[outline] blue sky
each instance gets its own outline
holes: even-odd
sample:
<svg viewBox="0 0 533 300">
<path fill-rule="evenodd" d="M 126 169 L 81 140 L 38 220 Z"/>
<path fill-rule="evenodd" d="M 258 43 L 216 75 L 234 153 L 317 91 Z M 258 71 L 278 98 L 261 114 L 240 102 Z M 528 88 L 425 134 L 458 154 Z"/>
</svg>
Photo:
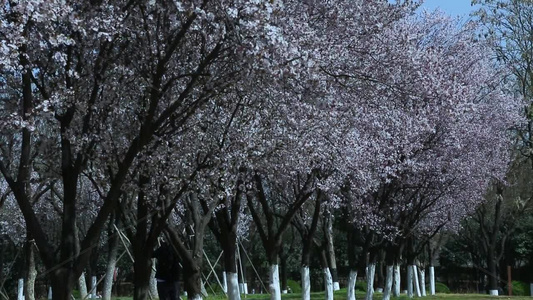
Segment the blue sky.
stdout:
<svg viewBox="0 0 533 300">
<path fill-rule="evenodd" d="M 426 9 L 431 11 L 437 8 L 452 16 L 456 16 L 461 17 L 468 18 L 469 13 L 477 8 L 471 6 L 471 0 L 425 0 L 425 2 L 422 6 L 422 9 Z"/>
</svg>

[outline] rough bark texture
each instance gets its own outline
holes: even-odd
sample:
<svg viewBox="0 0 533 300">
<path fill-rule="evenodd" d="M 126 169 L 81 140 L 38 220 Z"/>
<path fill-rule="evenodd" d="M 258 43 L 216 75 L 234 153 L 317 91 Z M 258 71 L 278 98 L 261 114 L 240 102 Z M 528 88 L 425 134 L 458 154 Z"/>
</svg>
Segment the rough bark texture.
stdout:
<svg viewBox="0 0 533 300">
<path fill-rule="evenodd" d="M 34 245 L 32 240 L 26 242 L 26 253 L 27 271 L 27 275 L 25 283 L 25 300 L 35 300 L 35 282 L 37 275 L 35 259 Z"/>
<path fill-rule="evenodd" d="M 228 299 L 233 300 L 239 300 L 241 299 L 240 294 L 238 282 L 238 274 L 236 273 L 226 273 L 228 278 L 228 284 L 227 288 L 228 292 L 227 293 Z"/>
<path fill-rule="evenodd" d="M 87 299 L 88 290 L 87 287 L 85 276 L 86 275 L 85 272 L 83 272 L 78 279 L 78 286 L 80 294 L 80 297 L 83 299 Z"/>
<path fill-rule="evenodd" d="M 324 235 L 326 243 L 328 261 L 328 265 L 330 270 L 333 282 L 333 288 L 335 291 L 341 289 L 338 281 L 338 275 L 336 263 L 335 251 L 333 239 L 333 217 L 329 209 L 330 208 L 326 208 L 324 215 Z"/>
<path fill-rule="evenodd" d="M 154 299 L 159 298 L 158 292 L 157 289 L 157 280 L 155 277 L 156 273 L 156 269 L 153 267 L 151 268 L 150 281 L 150 291 L 151 299 Z M 155 266 L 156 264 L 156 259 L 152 259 L 152 266 Z"/>
<path fill-rule="evenodd" d="M 279 273 L 279 268 L 277 264 L 271 264 L 270 266 L 269 279 L 269 285 L 270 299 L 273 300 L 281 300 L 280 282 Z"/>
<path fill-rule="evenodd" d="M 301 299 L 304 300 L 310 300 L 311 287 L 310 282 L 310 274 L 309 267 L 305 266 L 301 268 L 301 282 L 302 290 Z"/>
<path fill-rule="evenodd" d="M 375 277 L 376 263 L 372 262 L 368 264 L 366 278 L 367 276 L 367 290 L 365 299 L 367 300 L 371 300 L 373 299 L 374 289 L 374 281 Z"/>
<path fill-rule="evenodd" d="M 423 297 L 427 296 L 426 292 L 425 279 L 425 270 L 422 268 L 420 268 L 419 271 L 420 279 L 421 295 Z"/>
<path fill-rule="evenodd" d="M 413 296 L 413 270 L 412 265 L 408 265 L 407 268 L 407 294 L 408 298 L 412 298 Z"/>
<path fill-rule="evenodd" d="M 355 300 L 356 298 L 355 292 L 356 286 L 357 274 L 357 270 L 350 270 L 348 282 L 347 293 L 347 300 Z"/>
<path fill-rule="evenodd" d="M 393 295 L 394 297 L 398 297 L 400 296 L 401 288 L 401 280 L 400 267 L 397 263 L 394 267 L 394 278 Z"/>
<path fill-rule="evenodd" d="M 386 277 L 384 290 L 383 295 L 383 300 L 390 300 L 392 290 L 393 282 L 394 265 L 390 265 L 386 267 Z"/>
<path fill-rule="evenodd" d="M 417 269 L 418 269 L 416 265 L 414 265 L 412 266 L 413 270 L 412 272 L 413 278 L 413 282 L 417 297 L 421 297 L 421 293 L 420 284 L 418 276 L 418 272 Z"/>
<path fill-rule="evenodd" d="M 435 277 L 434 266 L 430 266 L 429 269 L 429 277 L 430 285 L 429 283 L 430 289 L 430 295 L 435 295 Z"/>
<path fill-rule="evenodd" d="M 152 265 L 151 262 L 151 258 L 147 258 L 143 259 L 141 255 L 136 255 L 136 259 L 134 263 L 134 274 L 133 279 L 134 289 L 133 300 L 148 300 L 150 291 L 150 277 Z"/>
<path fill-rule="evenodd" d="M 117 262 L 119 245 L 119 240 L 118 233 L 113 225 L 119 225 L 119 220 L 114 213 L 109 221 L 108 232 L 109 239 L 108 242 L 107 261 L 105 277 L 103 281 L 102 294 L 102 300 L 109 300 L 111 299 L 114 275 L 115 270 Z"/>
<path fill-rule="evenodd" d="M 325 286 L 325 299 L 328 300 L 333 300 L 333 281 L 329 268 L 328 269 L 327 267 L 323 269 L 323 273 Z"/>
</svg>

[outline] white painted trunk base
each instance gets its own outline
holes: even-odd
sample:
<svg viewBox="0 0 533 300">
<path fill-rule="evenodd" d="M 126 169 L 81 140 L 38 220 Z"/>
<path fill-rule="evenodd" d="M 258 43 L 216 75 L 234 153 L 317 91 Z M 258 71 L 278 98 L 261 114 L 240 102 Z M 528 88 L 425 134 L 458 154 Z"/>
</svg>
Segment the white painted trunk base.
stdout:
<svg viewBox="0 0 533 300">
<path fill-rule="evenodd" d="M 310 294 L 311 290 L 310 281 L 310 274 L 309 267 L 305 266 L 301 268 L 301 276 L 302 280 L 301 284 L 302 288 L 302 300 L 310 300 Z"/>
<path fill-rule="evenodd" d="M 324 268 L 323 270 L 325 286 L 325 299 L 328 300 L 333 300 L 333 282 L 330 270 L 328 269 L 330 268 Z"/>
<path fill-rule="evenodd" d="M 367 291 L 365 299 L 367 300 L 371 300 L 373 299 L 374 289 L 374 285 L 375 271 L 376 265 L 375 263 L 371 263 L 367 266 L 366 270 L 367 268 Z"/>
<path fill-rule="evenodd" d="M 246 295 L 248 294 L 247 283 L 239 283 L 239 290 L 241 294 L 245 294 Z"/>
<path fill-rule="evenodd" d="M 223 280 L 222 285 L 224 286 L 222 286 L 224 293 L 228 294 L 227 279 L 227 275 L 225 271 L 222 274 Z"/>
<path fill-rule="evenodd" d="M 333 282 L 333 290 L 336 291 L 340 290 L 340 286 L 339 282 Z"/>
<path fill-rule="evenodd" d="M 229 272 L 224 274 L 227 276 L 227 293 L 228 299 L 233 300 L 239 300 L 241 299 L 239 290 L 238 275 L 237 273 L 233 273 Z"/>
<path fill-rule="evenodd" d="M 357 276 L 357 271 L 355 270 L 350 270 L 348 281 L 347 294 L 347 300 L 356 300 L 355 289 L 356 282 Z"/>
<path fill-rule="evenodd" d="M 18 287 L 17 300 L 23 300 L 25 299 L 24 294 L 24 278 L 23 280 L 22 278 L 18 280 Z"/>
<path fill-rule="evenodd" d="M 270 266 L 269 279 L 270 300 L 281 300 L 280 282 L 279 273 L 279 268 L 277 264 L 275 264 Z"/>
<path fill-rule="evenodd" d="M 498 290 L 489 290 L 489 294 L 492 296 L 498 296 L 499 294 Z"/>
<path fill-rule="evenodd" d="M 407 268 L 407 294 L 408 298 L 413 298 L 413 270 L 412 265 L 409 265 Z"/>
<path fill-rule="evenodd" d="M 383 288 L 376 288 L 375 291 L 377 293 L 383 293 Z"/>
<path fill-rule="evenodd" d="M 97 282 L 97 278 L 96 276 L 92 276 L 91 279 L 91 299 L 96 299 L 96 294 L 97 286 L 96 288 Z"/>
<path fill-rule="evenodd" d="M 201 295 L 197 295 L 191 298 L 188 297 L 189 300 L 203 300 L 202 296 Z"/>
<path fill-rule="evenodd" d="M 435 295 L 435 275 L 434 268 L 435 267 L 431 266 L 429 268 L 429 273 L 430 279 L 429 277 L 430 285 L 429 283 L 430 289 L 430 295 Z"/>
<path fill-rule="evenodd" d="M 52 288 L 50 285 L 48 293 L 48 300 L 52 300 Z"/>
<path fill-rule="evenodd" d="M 152 260 L 152 265 L 150 277 L 150 295 L 152 299 L 160 298 L 159 297 L 157 290 L 157 279 L 155 278 L 156 272 L 156 267 L 155 269 L 156 264 L 156 260 L 154 257 Z M 111 289 L 109 292 L 109 295 L 111 295 Z M 112 288 L 112 287 L 113 286 L 109 287 Z M 112 273 L 111 276 L 113 275 Z M 105 300 L 107 299 L 102 299 Z"/>
<path fill-rule="evenodd" d="M 87 284 L 85 278 L 85 273 L 84 271 L 78 279 L 78 285 L 80 293 L 80 297 L 83 299 L 86 299 L 88 294 Z"/>
<path fill-rule="evenodd" d="M 426 292 L 425 277 L 425 270 L 423 269 L 419 269 L 420 281 L 421 293 L 422 297 L 426 297 L 427 296 Z"/>
<path fill-rule="evenodd" d="M 393 283 L 394 270 L 394 266 L 391 265 L 386 267 L 386 274 L 385 287 L 382 300 L 390 300 Z"/>
<path fill-rule="evenodd" d="M 393 295 L 394 297 L 398 297 L 400 296 L 401 286 L 400 265 L 395 265 L 394 268 L 394 278 Z"/>
<path fill-rule="evenodd" d="M 284 294 L 288 294 L 288 290 L 282 290 L 281 293 Z"/>
<path fill-rule="evenodd" d="M 416 265 L 414 265 L 412 266 L 413 270 L 413 273 L 414 285 L 417 297 L 421 297 L 421 292 L 420 285 L 418 277 L 418 273 L 417 269 L 418 269 Z"/>
</svg>

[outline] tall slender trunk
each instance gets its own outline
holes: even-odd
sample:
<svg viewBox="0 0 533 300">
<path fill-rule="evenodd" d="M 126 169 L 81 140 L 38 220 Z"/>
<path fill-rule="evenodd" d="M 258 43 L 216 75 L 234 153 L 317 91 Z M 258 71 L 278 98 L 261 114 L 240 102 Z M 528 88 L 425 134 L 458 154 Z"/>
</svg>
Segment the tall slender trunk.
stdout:
<svg viewBox="0 0 533 300">
<path fill-rule="evenodd" d="M 311 248 L 313 244 L 312 241 L 312 237 L 309 237 L 307 233 L 307 235 L 302 235 L 302 244 L 303 244 L 302 248 L 301 271 L 301 279 L 302 295 L 301 300 L 310 300 L 311 294 L 310 269 L 309 269 L 311 253 Z"/>
<path fill-rule="evenodd" d="M 395 264 L 394 267 L 394 278 L 393 295 L 394 297 L 398 297 L 400 296 L 401 288 L 401 277 L 400 268 L 399 264 Z"/>
<path fill-rule="evenodd" d="M 350 272 L 347 291 L 347 300 L 356 300 L 356 283 L 358 271 L 357 257 L 355 249 L 355 244 L 356 232 L 354 224 L 349 224 L 347 232 L 347 241 L 348 250 L 347 248 L 348 262 Z"/>
<path fill-rule="evenodd" d="M 52 299 L 53 300 L 70 300 L 72 292 L 74 288 L 75 282 L 77 281 L 74 277 L 74 273 L 64 268 L 60 268 L 55 270 L 51 274 Z"/>
<path fill-rule="evenodd" d="M 302 290 L 301 299 L 304 300 L 310 300 L 311 287 L 310 282 L 310 274 L 309 267 L 307 266 L 302 266 L 301 269 L 301 282 Z"/>
<path fill-rule="evenodd" d="M 329 268 L 331 273 L 333 284 L 333 290 L 335 291 L 340 289 L 338 278 L 338 274 L 337 270 L 336 261 L 335 251 L 333 239 L 334 238 L 333 231 L 333 217 L 329 208 L 326 208 L 324 215 L 324 233 L 326 244 L 328 263 Z"/>
<path fill-rule="evenodd" d="M 413 298 L 413 269 L 411 264 L 410 263 L 407 267 L 407 294 L 408 298 Z"/>
<path fill-rule="evenodd" d="M 37 274 L 35 259 L 34 245 L 30 235 L 29 237 L 30 239 L 26 241 L 25 247 L 26 257 L 27 270 L 27 274 L 25 282 L 25 300 L 35 300 L 35 282 Z"/>
<path fill-rule="evenodd" d="M 154 267 L 156 264 L 156 259 L 154 258 L 152 258 L 152 265 L 150 277 L 150 291 L 151 299 L 159 298 L 158 292 L 157 290 L 157 286 L 156 271 L 157 271 Z"/>
<path fill-rule="evenodd" d="M 223 249 L 224 251 L 223 255 L 224 259 L 224 268 L 226 279 L 226 288 L 228 299 L 233 300 L 240 300 L 240 295 L 238 281 L 238 275 L 236 255 L 236 238 L 234 242 L 230 241 L 234 239 L 228 239 L 228 244 L 224 243 Z"/>
<path fill-rule="evenodd" d="M 367 269 L 367 275 L 366 273 L 367 281 L 367 290 L 365 299 L 367 300 L 371 300 L 373 299 L 374 289 L 374 281 L 375 277 L 376 263 L 372 261 L 368 264 Z"/>
<path fill-rule="evenodd" d="M 287 283 L 288 279 L 287 272 L 287 257 L 282 257 L 280 254 L 280 265 L 281 283 L 280 281 L 281 288 L 281 292 L 284 294 L 288 293 L 288 287 Z"/>
<path fill-rule="evenodd" d="M 86 299 L 87 298 L 88 292 L 86 280 L 86 274 L 87 273 L 83 272 L 82 273 L 78 279 L 78 283 L 77 281 L 79 292 L 80 292 L 80 296 L 82 299 Z"/>
<path fill-rule="evenodd" d="M 279 266 L 276 264 L 271 264 L 270 266 L 269 279 L 269 283 L 270 299 L 273 300 L 280 300 L 281 298 L 280 284 L 279 271 Z"/>
<path fill-rule="evenodd" d="M 429 272 L 430 290 L 430 295 L 435 295 L 435 277 L 434 266 L 430 266 L 429 268 Z"/>
<path fill-rule="evenodd" d="M 227 295 L 228 293 L 228 299 L 233 300 L 240 300 L 240 294 L 238 282 L 238 274 L 235 272 L 227 272 L 228 286 Z"/>
<path fill-rule="evenodd" d="M 118 233 L 113 225 L 116 225 L 118 229 L 120 219 L 114 213 L 109 221 L 108 234 L 109 238 L 108 243 L 108 253 L 107 260 L 105 277 L 103 282 L 102 295 L 102 300 L 110 300 L 111 298 L 114 274 L 117 262 L 117 258 L 119 246 L 119 240 Z"/>
<path fill-rule="evenodd" d="M 425 270 L 422 266 L 419 270 L 420 279 L 421 295 L 423 297 L 427 296 L 426 292 L 425 277 Z"/>
<path fill-rule="evenodd" d="M 381 260 L 377 263 L 376 268 L 376 273 L 377 281 L 376 292 L 381 293 L 383 293 L 385 284 L 385 277 L 384 264 L 383 260 Z"/>
<path fill-rule="evenodd" d="M 492 295 L 498 295 L 498 271 L 497 267 L 496 258 L 493 249 L 489 249 L 488 256 L 489 281 L 489 293 Z"/>
<path fill-rule="evenodd" d="M 348 281 L 347 292 L 347 300 L 355 300 L 356 298 L 355 294 L 356 290 L 357 270 L 350 270 Z"/>
<path fill-rule="evenodd" d="M 150 277 L 152 265 L 152 261 L 150 257 L 144 257 L 140 255 L 136 255 L 134 265 L 134 272 L 133 281 L 134 289 L 133 300 L 148 300 L 150 293 Z"/>
<path fill-rule="evenodd" d="M 421 293 L 420 284 L 418 276 L 418 269 L 416 264 L 413 264 L 412 267 L 413 271 L 412 272 L 413 278 L 413 282 L 417 297 L 421 297 Z"/>
<path fill-rule="evenodd" d="M 323 272 L 324 281 L 325 289 L 325 299 L 328 300 L 333 300 L 333 281 L 328 265 L 328 261 L 327 256 L 328 258 L 327 250 L 325 249 L 328 245 L 323 245 L 320 250 L 321 261 L 321 265 Z"/>
<path fill-rule="evenodd" d="M 390 300 L 392 289 L 393 284 L 393 280 L 394 266 L 392 265 L 388 265 L 386 268 L 386 277 L 384 291 L 382 300 Z"/>
</svg>

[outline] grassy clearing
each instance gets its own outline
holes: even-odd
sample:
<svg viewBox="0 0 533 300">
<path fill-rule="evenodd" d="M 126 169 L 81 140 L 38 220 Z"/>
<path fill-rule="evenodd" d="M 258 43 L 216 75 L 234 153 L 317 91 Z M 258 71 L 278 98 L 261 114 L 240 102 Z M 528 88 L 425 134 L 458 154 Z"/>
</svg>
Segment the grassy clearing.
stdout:
<svg viewBox="0 0 533 300">
<path fill-rule="evenodd" d="M 426 299 L 430 300 L 434 299 L 453 300 L 493 300 L 497 299 L 528 300 L 532 299 L 532 297 L 527 296 L 515 296 L 511 297 L 507 296 L 493 296 L 477 294 L 438 294 L 434 296 L 429 296 L 422 298 L 412 298 L 415 299 Z M 246 295 L 246 299 L 243 294 L 241 299 L 262 300 L 269 300 L 269 294 L 256 294 L 254 295 Z M 342 289 L 339 291 L 335 292 L 334 296 L 335 300 L 346 300 L 346 289 Z M 292 300 L 301 299 L 301 294 L 294 293 L 292 294 L 286 294 L 282 295 L 282 300 Z M 311 293 L 311 300 L 324 300 L 324 292 L 318 292 L 316 293 Z M 211 296 L 206 299 L 208 300 L 222 300 L 227 298 L 221 295 L 222 296 Z M 380 293 L 374 293 L 374 300 L 382 300 L 382 294 Z M 366 294 L 357 292 L 356 299 L 364 299 L 365 295 Z M 405 300 L 410 299 L 406 296 L 402 296 L 397 298 L 391 298 L 394 299 L 398 299 Z"/>
</svg>

